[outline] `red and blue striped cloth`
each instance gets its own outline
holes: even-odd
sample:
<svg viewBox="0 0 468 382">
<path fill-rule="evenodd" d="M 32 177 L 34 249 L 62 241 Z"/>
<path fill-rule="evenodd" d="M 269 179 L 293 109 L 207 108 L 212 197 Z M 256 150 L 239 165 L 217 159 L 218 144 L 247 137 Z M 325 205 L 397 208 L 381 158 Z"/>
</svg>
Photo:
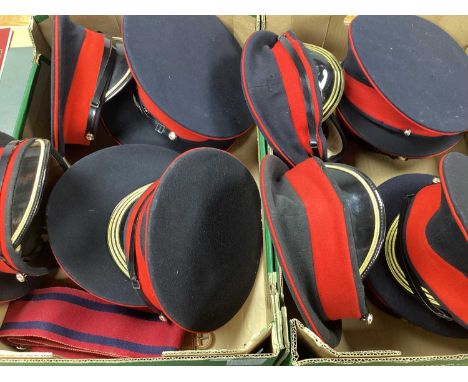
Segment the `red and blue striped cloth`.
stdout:
<svg viewBox="0 0 468 382">
<path fill-rule="evenodd" d="M 0 331 L 0 340 L 11 346 L 26 348 L 31 351 L 52 352 L 58 356 L 69 358 L 144 358 L 159 357 L 165 351 L 172 351 L 180 349 L 184 333 L 182 329 L 170 322 L 162 321 L 153 313 L 114 305 L 101 300 L 81 290 L 61 287 L 38 289 L 18 300 L 10 303 Z"/>
</svg>

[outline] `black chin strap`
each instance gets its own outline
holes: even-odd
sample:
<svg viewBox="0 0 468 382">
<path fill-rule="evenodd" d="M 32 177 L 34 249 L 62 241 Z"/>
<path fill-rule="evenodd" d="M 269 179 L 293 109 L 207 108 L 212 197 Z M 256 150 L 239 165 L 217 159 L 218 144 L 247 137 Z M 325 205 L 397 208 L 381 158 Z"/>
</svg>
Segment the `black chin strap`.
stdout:
<svg viewBox="0 0 468 382">
<path fill-rule="evenodd" d="M 170 130 L 163 124 L 155 118 L 153 116 L 147 109 L 141 101 L 137 91 L 134 91 L 133 97 L 134 103 L 140 111 L 151 123 L 155 132 L 173 141 L 177 138 L 174 133 Z"/>
<path fill-rule="evenodd" d="M 104 52 L 98 76 L 98 79 L 95 91 L 91 101 L 87 122 L 86 137 L 90 142 L 95 139 L 101 111 L 105 96 L 110 84 L 114 68 L 117 54 L 111 39 L 104 39 Z"/>
<path fill-rule="evenodd" d="M 409 285 L 418 301 L 438 317 L 447 321 L 454 321 L 450 314 L 442 308 L 440 308 L 432 303 L 429 298 L 423 290 L 421 282 L 411 263 L 407 252 L 404 231 L 405 233 L 405 224 L 414 195 L 409 195 L 404 198 L 401 206 L 397 237 L 399 249 L 399 251 L 396 251 L 398 261 L 402 264 L 402 268 Z"/>
<path fill-rule="evenodd" d="M 133 288 L 140 297 L 145 303 L 148 308 L 156 314 L 157 314 L 162 322 L 167 320 L 162 312 L 155 308 L 153 304 L 149 300 L 144 293 L 141 287 L 140 283 L 138 279 L 138 273 L 136 261 L 136 250 L 135 248 L 136 244 L 135 239 L 136 235 L 140 235 L 142 233 L 137 231 L 137 225 L 138 215 L 144 213 L 143 208 L 146 203 L 142 203 L 137 212 L 137 215 L 134 220 L 132 227 L 127 227 L 127 223 L 124 228 L 124 234 L 128 228 L 131 230 L 130 234 L 130 238 L 129 247 L 123 250 L 128 254 L 127 262 L 127 266 L 128 272 L 131 282 Z M 128 218 L 135 207 L 135 203 L 127 217 Z M 147 198 L 152 196 L 150 194 Z"/>
</svg>

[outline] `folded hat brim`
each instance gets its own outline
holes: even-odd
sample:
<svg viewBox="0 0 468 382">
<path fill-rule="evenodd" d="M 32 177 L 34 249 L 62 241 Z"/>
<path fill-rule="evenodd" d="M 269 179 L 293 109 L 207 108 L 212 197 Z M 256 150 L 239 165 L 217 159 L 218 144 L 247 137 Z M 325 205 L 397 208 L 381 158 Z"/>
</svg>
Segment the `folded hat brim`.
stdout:
<svg viewBox="0 0 468 382">
<path fill-rule="evenodd" d="M 118 94 L 104 105 L 101 114 L 101 122 L 112 137 L 120 144 L 148 144 L 160 146 L 180 153 L 196 147 L 213 147 L 226 150 L 234 143 L 234 140 L 211 140 L 199 142 L 194 142 L 183 139 L 179 137 L 172 141 L 165 136 L 157 132 L 155 127 L 151 120 L 147 117 L 139 110 L 134 98 L 137 97 L 136 84 L 132 81 Z"/>
<path fill-rule="evenodd" d="M 403 228 L 407 257 L 413 272 L 424 286 L 450 316 L 461 325 L 468 329 L 468 312 L 465 297 L 468 292 L 468 267 L 464 259 L 468 250 L 467 235 L 461 219 L 468 209 L 468 199 L 466 195 L 468 157 L 460 153 L 450 153 L 441 160 L 439 172 L 440 178 L 440 183 L 420 190 L 412 200 L 407 212 Z"/>
<path fill-rule="evenodd" d="M 2 180 L 2 187 L 5 193 L 5 201 L 2 210 L 4 214 L 2 226 L 4 249 L 17 272 L 23 276 L 23 282 L 19 281 L 14 274 L 0 273 L 0 302 L 11 301 L 22 297 L 30 291 L 40 286 L 51 272 L 55 270 L 57 266 L 46 244 L 42 240 L 44 222 L 43 213 L 48 194 L 58 178 L 67 167 L 56 152 L 50 148 L 49 142 L 41 139 L 32 139 L 23 141 L 21 147 L 16 146 L 17 153 L 7 161 L 15 160 L 10 165 L 10 169 L 5 169 L 7 173 Z M 14 140 L 10 136 L 0 134 L 3 146 Z"/>
<path fill-rule="evenodd" d="M 461 338 L 468 338 L 468 332 L 456 323 L 441 319 L 431 312 L 409 292 L 405 290 L 395 279 L 387 263 L 387 252 L 393 250 L 392 246 L 387 240 L 381 254 L 375 263 L 366 280 L 369 298 L 378 305 L 383 304 L 395 315 L 425 329 L 445 336 Z M 427 185 L 432 184 L 433 176 L 424 174 L 406 174 L 391 179 L 377 187 L 385 206 L 387 217 L 387 232 L 391 231 L 390 227 L 400 213 L 402 201 L 405 196 L 414 194 Z"/>
<path fill-rule="evenodd" d="M 422 285 L 444 310 L 450 312 L 450 316 L 457 322 L 468 329 L 467 320 L 465 297 L 468 289 L 468 280 L 465 274 L 447 261 L 430 245 L 427 235 L 428 224 L 440 206 L 441 196 L 441 185 L 431 185 L 420 190 L 412 199 L 410 205 L 407 210 L 404 223 L 401 229 L 404 235 L 403 239 L 406 250 L 408 264 L 419 281 L 417 284 Z M 464 249 L 468 248 L 465 241 Z M 446 230 L 450 225 L 446 224 Z M 455 242 L 455 233 L 453 237 Z"/>
<path fill-rule="evenodd" d="M 294 116 L 305 113 L 305 109 L 301 111 L 291 110 L 291 105 L 298 105 L 305 100 L 295 99 L 289 100 L 286 87 L 286 83 L 273 49 L 278 43 L 279 36 L 269 31 L 259 31 L 250 36 L 244 45 L 241 64 L 242 82 L 244 94 L 252 115 L 262 133 L 276 153 L 291 166 L 299 163 L 310 157 L 300 138 L 294 122 Z M 316 70 L 313 64 L 311 55 L 304 54 L 315 77 L 314 86 L 309 91 L 319 94 Z M 301 81 L 299 73 L 285 70 L 294 79 L 290 80 L 297 85 L 297 81 Z M 321 143 L 325 148 L 325 139 L 320 127 L 314 126 L 308 128 L 318 129 Z M 320 101 L 319 110 L 311 110 L 315 119 L 315 114 L 322 116 L 322 106 Z M 297 90 L 288 83 L 292 92 Z M 298 86 L 304 90 L 302 81 Z M 289 58 L 283 61 L 288 62 L 293 59 Z M 304 97 L 303 93 L 299 97 Z M 310 141 L 305 144 L 310 145 Z"/>
<path fill-rule="evenodd" d="M 315 273 L 309 240 L 304 235 L 308 231 L 306 214 L 301 201 L 288 183 L 280 180 L 289 169 L 279 158 L 268 156 L 263 161 L 261 171 L 261 183 L 264 207 L 277 254 L 282 265 L 286 281 L 299 311 L 304 319 L 305 324 L 331 346 L 337 346 L 341 337 L 341 320 L 324 321 L 317 295 L 315 284 Z M 372 182 L 357 170 L 349 166 L 338 164 L 326 164 L 326 173 L 335 186 L 342 204 L 347 206 L 345 217 L 345 223 L 352 234 L 350 253 L 354 277 L 358 284 L 372 265 L 379 251 L 384 237 L 385 215 L 382 203 Z M 307 266 L 307 273 L 303 268 Z"/>
<path fill-rule="evenodd" d="M 362 113 L 345 97 L 343 97 L 337 109 L 337 112 L 341 120 L 349 130 L 375 148 L 380 151 L 393 156 L 402 156 L 408 158 L 414 158 L 432 156 L 445 152 L 455 145 L 463 138 L 462 134 L 437 137 L 426 137 L 413 134 L 409 136 L 405 136 L 401 131 L 387 126 L 383 126 Z"/>
<path fill-rule="evenodd" d="M 263 203 L 264 209 L 274 244 L 276 254 L 282 266 L 284 277 L 295 303 L 304 321 L 305 325 L 332 347 L 336 346 L 340 342 L 342 329 L 340 320 L 332 321 L 323 321 L 319 315 L 317 297 L 318 293 L 315 284 L 310 243 L 301 237 L 289 237 L 289 232 L 307 232 L 305 211 L 290 185 L 278 182 L 288 170 L 288 166 L 278 158 L 271 156 L 263 158 L 260 177 Z M 301 257 L 296 261 L 288 261 L 291 253 Z M 309 271 L 305 273 L 302 268 L 305 263 Z M 295 227 L 288 230 L 283 230 L 282 226 Z M 284 198 L 280 195 L 290 195 Z"/>
<path fill-rule="evenodd" d="M 1 202 L 2 219 L 4 223 L 1 231 L 3 236 L 4 249 L 17 270 L 29 276 L 45 276 L 57 268 L 55 261 L 42 237 L 45 233 L 44 228 L 45 224 L 44 213 L 46 202 L 51 189 L 67 167 L 63 160 L 50 146 L 49 141 L 41 139 L 30 139 L 19 142 L 9 160 L 2 186 L 6 196 Z"/>
<path fill-rule="evenodd" d="M 139 188 L 158 180 L 168 165 L 176 157 L 177 153 L 163 148 L 149 145 L 122 145 L 101 150 L 85 157 L 73 165 L 64 175 L 53 189 L 47 207 L 47 225 L 51 247 L 58 262 L 67 275 L 85 290 L 108 301 L 127 306 L 146 306 L 145 302 L 133 288 L 130 280 L 118 267 L 109 250 L 107 240 L 109 220 L 116 205 L 125 197 Z"/>
</svg>

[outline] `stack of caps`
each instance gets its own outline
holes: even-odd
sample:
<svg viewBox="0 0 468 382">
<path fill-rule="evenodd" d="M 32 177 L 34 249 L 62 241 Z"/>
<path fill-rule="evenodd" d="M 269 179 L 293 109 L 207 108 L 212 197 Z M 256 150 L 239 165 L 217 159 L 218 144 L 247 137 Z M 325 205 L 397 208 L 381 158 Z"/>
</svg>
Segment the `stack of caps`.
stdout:
<svg viewBox="0 0 468 382">
<path fill-rule="evenodd" d="M 279 36 L 269 31 L 260 31 L 251 35 L 244 45 L 241 64 L 241 70 L 243 91 L 252 115 L 263 135 L 273 149 L 291 167 L 314 155 L 327 161 L 332 156 L 327 149 L 327 133 L 322 128 L 322 121 L 332 113 L 342 95 L 343 83 L 342 73 L 337 61 L 330 53 L 321 48 L 309 45 L 307 49 L 292 31 Z"/>
<path fill-rule="evenodd" d="M 281 264 L 288 287 L 306 326 L 328 345 L 335 347 L 341 340 L 341 318 L 357 318 L 371 322 L 372 318 L 367 309 L 362 281 L 375 261 L 383 242 L 385 231 L 385 214 L 383 205 L 375 187 L 367 177 L 355 168 L 341 164 L 324 164 L 319 158 L 309 158 L 290 170 L 278 157 L 268 155 L 263 159 L 261 167 L 261 184 L 262 200 L 266 218 L 278 258 Z"/>
<path fill-rule="evenodd" d="M 262 243 L 259 194 L 257 186 L 249 171 L 232 155 L 213 148 L 197 148 L 181 154 L 157 146 L 128 144 L 104 149 L 87 156 L 77 162 L 67 171 L 54 188 L 47 207 L 47 225 L 51 246 L 59 264 L 70 278 L 91 294 L 118 305 L 133 307 L 148 307 L 185 330 L 195 332 L 209 332 L 222 326 L 236 314 L 250 293 L 258 269 Z"/>
<path fill-rule="evenodd" d="M 268 155 L 263 159 L 260 172 L 262 200 L 267 222 L 288 287 L 305 324 L 323 341 L 334 348 L 341 340 L 341 318 L 358 318 L 370 322 L 372 318 L 367 309 L 362 279 L 366 276 L 380 250 L 384 238 L 385 216 L 383 205 L 374 185 L 366 176 L 351 166 L 321 162 L 330 159 L 327 147 L 327 137 L 322 127 L 322 120 L 331 114 L 342 93 L 342 72 L 336 59 L 323 49 L 309 45 L 308 49 L 291 31 L 279 36 L 269 31 L 258 31 L 248 39 L 244 47 L 241 70 L 244 94 L 251 112 L 261 131 L 278 156 Z"/>
<path fill-rule="evenodd" d="M 57 267 L 47 241 L 44 212 L 48 197 L 54 185 L 67 167 L 64 161 L 46 140 L 33 138 L 18 141 L 4 134 L 0 134 L 0 249 L 0 302 L 9 301 L 19 298 L 40 285 L 46 276 L 56 271 Z"/>
<path fill-rule="evenodd" d="M 358 16 L 350 24 L 348 37 L 349 47 L 347 56 L 343 63 L 345 74 L 345 95 L 338 108 L 338 115 L 351 132 L 379 151 L 395 157 L 414 158 L 432 156 L 445 152 L 457 143 L 468 129 L 468 58 L 458 44 L 445 32 L 430 22 L 415 16 Z"/>
<path fill-rule="evenodd" d="M 378 258 L 367 279 L 368 294 L 378 306 L 392 314 L 438 334 L 454 337 L 468 338 L 468 193 L 468 157 L 460 153 L 450 153 L 441 160 L 439 170 L 439 178 L 423 174 L 409 174 L 398 176 L 387 181 L 378 188 L 385 205 L 387 216 L 387 231 L 383 254 Z"/>
<path fill-rule="evenodd" d="M 246 133 L 252 124 L 242 93 L 239 68 L 241 56 L 241 48 L 236 40 L 216 16 L 123 16 L 123 39 L 108 39 L 99 33 L 85 29 L 71 22 L 68 16 L 55 16 L 53 32 L 52 87 L 52 142 L 63 154 L 66 144 L 88 145 L 97 136 L 100 116 L 107 130 L 117 143 L 142 143 L 159 145 L 180 152 L 196 147 L 205 146 L 228 149 L 236 138 Z"/>
</svg>

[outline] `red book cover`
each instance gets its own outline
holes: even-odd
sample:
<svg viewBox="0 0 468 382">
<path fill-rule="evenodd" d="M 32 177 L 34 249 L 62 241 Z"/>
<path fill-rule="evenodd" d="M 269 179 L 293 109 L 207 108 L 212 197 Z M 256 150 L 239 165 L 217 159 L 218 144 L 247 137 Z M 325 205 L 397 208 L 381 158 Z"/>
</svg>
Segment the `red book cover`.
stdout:
<svg viewBox="0 0 468 382">
<path fill-rule="evenodd" d="M 11 38 L 12 32 L 11 28 L 0 28 L 0 78 L 2 73 L 6 57 Z"/>
</svg>

